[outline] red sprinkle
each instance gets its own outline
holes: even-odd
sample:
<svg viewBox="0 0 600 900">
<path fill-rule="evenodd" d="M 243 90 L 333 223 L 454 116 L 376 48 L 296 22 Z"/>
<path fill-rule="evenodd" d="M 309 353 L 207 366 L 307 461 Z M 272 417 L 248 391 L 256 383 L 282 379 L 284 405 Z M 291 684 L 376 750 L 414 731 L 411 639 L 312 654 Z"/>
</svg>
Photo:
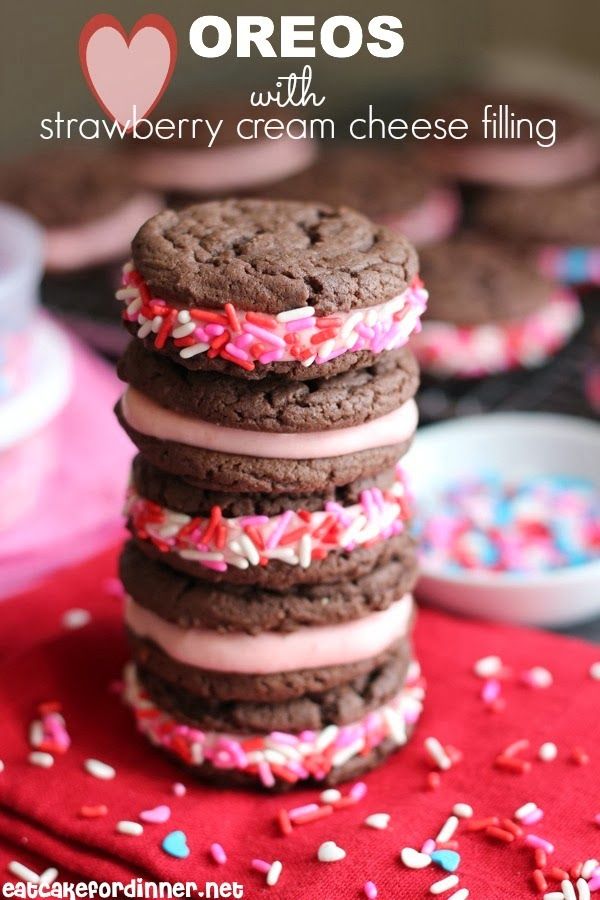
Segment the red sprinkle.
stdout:
<svg viewBox="0 0 600 900">
<path fill-rule="evenodd" d="M 532 879 L 534 884 L 537 891 L 542 892 L 547 892 L 548 884 L 544 875 L 541 869 L 535 869 L 532 873 Z"/>
<path fill-rule="evenodd" d="M 195 309 L 189 309 L 190 316 L 193 320 L 213 324 L 229 325 L 229 321 L 227 317 L 221 314 L 207 310 Z"/>
<path fill-rule="evenodd" d="M 531 771 L 531 762 L 502 754 L 496 757 L 495 764 L 497 768 L 520 774 Z"/>
<path fill-rule="evenodd" d="M 336 337 L 337 332 L 334 328 L 330 328 L 322 331 L 312 336 L 310 339 L 311 344 L 316 345 L 323 343 L 326 341 Z"/>
<path fill-rule="evenodd" d="M 554 866 L 548 871 L 548 875 L 554 880 L 559 881 L 568 880 L 569 876 L 568 872 L 558 866 Z"/>
<path fill-rule="evenodd" d="M 570 760 L 574 763 L 578 765 L 587 765 L 590 761 L 590 756 L 581 746 L 577 746 L 572 748 L 570 756 Z"/>
<path fill-rule="evenodd" d="M 578 862 L 571 867 L 570 872 L 571 879 L 575 880 L 575 881 L 581 877 L 583 868 L 583 862 Z"/>
<path fill-rule="evenodd" d="M 543 848 L 536 848 L 534 854 L 534 858 L 536 866 L 540 869 L 544 869 L 547 864 L 547 855 Z"/>
<path fill-rule="evenodd" d="M 84 818 L 98 818 L 106 816 L 108 813 L 108 807 L 105 805 L 98 805 L 94 806 L 82 806 L 79 811 L 79 815 Z"/>
<path fill-rule="evenodd" d="M 328 816 L 332 814 L 334 810 L 333 805 L 323 805 L 318 810 L 296 817 L 294 821 L 294 825 L 304 825 Z"/>
<path fill-rule="evenodd" d="M 437 772 L 433 771 L 428 773 L 427 780 L 427 786 L 428 790 L 434 790 L 438 789 L 441 783 L 441 775 Z"/>
<path fill-rule="evenodd" d="M 276 325 L 272 318 L 252 311 L 247 311 L 245 317 L 248 322 L 249 322 L 271 330 L 275 329 Z"/>
<path fill-rule="evenodd" d="M 281 831 L 283 835 L 288 835 L 292 832 L 293 828 L 287 812 L 287 811 L 283 808 L 278 811 L 277 818 L 279 826 Z"/>
<path fill-rule="evenodd" d="M 501 821 L 501 827 L 506 830 L 511 832 L 515 837 L 521 837 L 524 833 L 522 828 L 513 822 L 511 819 L 506 818 Z"/>
<path fill-rule="evenodd" d="M 499 826 L 499 818 L 494 816 L 477 820 L 471 820 L 466 823 L 466 830 L 472 832 L 485 831 L 488 827 Z"/>
<path fill-rule="evenodd" d="M 165 317 L 155 338 L 154 345 L 156 349 L 161 349 L 164 347 L 173 325 L 177 317 L 177 310 L 171 310 Z"/>
<path fill-rule="evenodd" d="M 236 311 L 232 303 L 229 302 L 224 305 L 225 312 L 227 316 L 228 321 L 232 329 L 237 332 L 241 331 L 240 324 L 236 314 Z"/>
<path fill-rule="evenodd" d="M 223 349 L 220 354 L 222 358 L 223 358 L 231 362 L 248 371 L 252 371 L 255 369 L 255 365 L 253 362 L 239 359 L 233 356 Z"/>
<path fill-rule="evenodd" d="M 495 826 L 490 826 L 485 829 L 486 835 L 496 840 L 506 843 L 512 843 L 515 839 L 515 835 L 509 831 Z"/>
</svg>

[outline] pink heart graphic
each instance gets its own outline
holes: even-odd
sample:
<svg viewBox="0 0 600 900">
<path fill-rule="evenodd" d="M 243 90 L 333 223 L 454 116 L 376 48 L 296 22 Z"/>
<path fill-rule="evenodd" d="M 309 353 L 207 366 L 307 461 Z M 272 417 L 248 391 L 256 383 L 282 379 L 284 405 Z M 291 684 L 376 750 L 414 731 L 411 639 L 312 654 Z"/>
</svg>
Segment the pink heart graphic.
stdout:
<svg viewBox="0 0 600 900">
<path fill-rule="evenodd" d="M 177 56 L 177 40 L 175 32 L 169 21 L 157 14 L 146 15 L 138 20 L 128 36 L 120 22 L 110 14 L 98 14 L 88 21 L 81 31 L 79 42 L 80 63 L 89 88 L 106 114 L 128 130 L 133 126 L 134 109 L 138 119 L 150 113 L 159 101 L 167 87 L 172 76 Z"/>
<path fill-rule="evenodd" d="M 160 805 L 152 809 L 140 812 L 139 817 L 144 823 L 162 824 L 169 820 L 171 813 L 170 807 L 166 805 Z"/>
</svg>

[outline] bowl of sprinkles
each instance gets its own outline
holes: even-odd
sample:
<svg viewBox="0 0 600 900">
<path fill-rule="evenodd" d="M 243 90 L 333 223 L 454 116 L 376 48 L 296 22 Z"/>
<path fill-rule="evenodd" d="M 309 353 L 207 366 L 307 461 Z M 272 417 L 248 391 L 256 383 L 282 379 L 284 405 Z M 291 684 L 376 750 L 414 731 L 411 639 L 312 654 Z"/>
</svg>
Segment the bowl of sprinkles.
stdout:
<svg viewBox="0 0 600 900">
<path fill-rule="evenodd" d="M 404 465 L 422 513 L 414 528 L 420 545 L 421 578 L 417 590 L 423 599 L 464 615 L 546 626 L 569 625 L 600 614 L 600 425 L 572 417 L 538 413 L 502 413 L 464 418 L 421 429 Z"/>
</svg>

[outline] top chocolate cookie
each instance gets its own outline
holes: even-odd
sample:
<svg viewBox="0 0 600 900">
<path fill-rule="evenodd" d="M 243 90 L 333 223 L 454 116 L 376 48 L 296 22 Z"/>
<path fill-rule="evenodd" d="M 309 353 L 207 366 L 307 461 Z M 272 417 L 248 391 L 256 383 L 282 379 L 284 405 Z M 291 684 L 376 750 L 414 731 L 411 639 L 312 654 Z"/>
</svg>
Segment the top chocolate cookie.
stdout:
<svg viewBox="0 0 600 900">
<path fill-rule="evenodd" d="M 369 365 L 378 353 L 402 346 L 417 323 L 427 297 L 417 276 L 418 262 L 415 250 L 405 239 L 352 210 L 309 203 L 245 199 L 218 201 L 195 205 L 179 211 L 166 211 L 150 219 L 133 239 L 133 261 L 124 271 L 124 287 L 117 295 L 127 304 L 124 316 L 130 331 L 146 342 L 147 347 L 167 354 L 187 368 L 216 370 L 257 379 L 274 372 L 304 380 L 350 369 L 355 364 Z"/>
</svg>

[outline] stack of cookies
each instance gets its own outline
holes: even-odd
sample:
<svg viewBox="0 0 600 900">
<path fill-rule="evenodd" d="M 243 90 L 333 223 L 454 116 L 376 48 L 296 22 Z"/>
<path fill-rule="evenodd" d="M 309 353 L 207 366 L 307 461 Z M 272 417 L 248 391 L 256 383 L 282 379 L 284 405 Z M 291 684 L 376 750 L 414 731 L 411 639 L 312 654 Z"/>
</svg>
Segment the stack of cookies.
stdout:
<svg viewBox="0 0 600 900">
<path fill-rule="evenodd" d="M 160 213 L 138 231 L 119 295 L 132 340 L 120 364 L 120 376 L 128 385 L 116 412 L 138 449 L 126 508 L 131 538 L 122 553 L 121 574 L 127 595 L 125 617 L 133 654 L 124 692 L 144 735 L 208 780 L 276 789 L 310 781 L 333 784 L 369 769 L 406 741 L 422 710 L 423 688 L 410 646 L 416 566 L 415 548 L 408 531 L 410 502 L 398 462 L 409 447 L 417 422 L 418 367 L 405 345 L 427 303 L 414 250 L 401 236 L 351 210 L 308 203 L 246 199 L 218 201 Z"/>
</svg>

